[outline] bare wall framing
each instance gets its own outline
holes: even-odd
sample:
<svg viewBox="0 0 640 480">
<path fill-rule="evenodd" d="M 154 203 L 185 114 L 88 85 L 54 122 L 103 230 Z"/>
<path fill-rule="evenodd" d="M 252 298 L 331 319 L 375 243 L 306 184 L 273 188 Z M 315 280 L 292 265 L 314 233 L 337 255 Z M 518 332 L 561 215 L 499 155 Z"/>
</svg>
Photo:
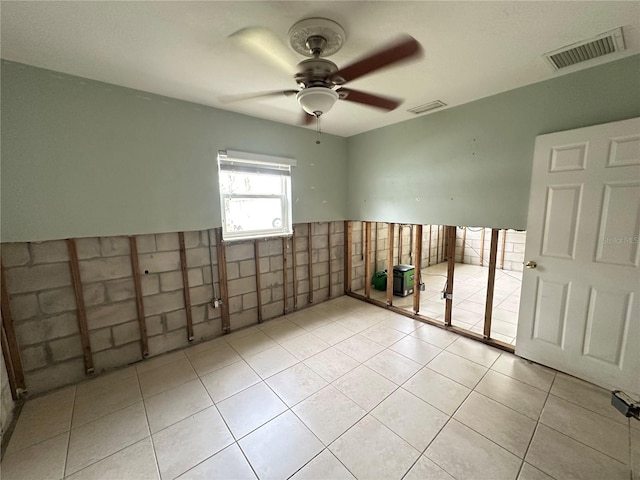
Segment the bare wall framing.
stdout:
<svg viewBox="0 0 640 480">
<path fill-rule="evenodd" d="M 419 277 L 416 278 L 412 309 L 401 308 L 393 305 L 393 300 L 385 302 L 372 298 L 365 294 L 365 290 L 357 291 L 355 287 L 350 290 L 346 288 L 346 293 L 353 297 L 393 311 L 428 324 L 436 326 L 505 350 L 511 352 L 515 351 L 513 345 L 491 338 L 491 320 L 492 310 L 491 306 L 485 309 L 485 331 L 481 334 L 451 324 L 451 317 L 455 307 L 453 300 L 455 293 L 453 281 L 457 242 L 455 226 L 444 226 L 432 229 L 431 248 L 429 244 L 429 226 L 424 226 L 418 231 L 418 225 L 413 225 L 413 230 L 419 233 L 414 239 L 422 234 L 422 240 L 419 245 L 417 241 L 413 242 L 413 258 L 420 257 L 422 269 L 427 267 L 428 257 L 425 262 L 424 247 L 426 241 L 426 250 L 430 251 L 434 248 L 438 249 L 436 259 L 447 263 L 447 279 L 445 293 L 446 311 L 443 319 L 439 320 L 419 312 L 416 308 L 420 303 Z M 371 262 L 372 249 L 365 245 L 366 222 L 348 221 L 345 227 L 348 231 L 353 230 L 353 235 L 349 236 L 352 243 L 346 247 L 347 254 L 351 254 L 353 265 L 351 269 L 347 270 L 351 277 L 358 275 L 354 283 L 354 278 L 345 278 L 345 285 L 363 285 L 364 280 L 364 266 L 367 262 Z M 487 287 L 488 293 L 493 291 L 497 261 L 498 235 L 498 230 L 489 230 L 487 253 L 489 268 L 489 275 Z M 394 255 L 390 262 L 387 256 L 387 269 L 396 264 L 403 258 L 395 256 L 395 246 L 389 245 L 389 255 L 393 248 Z M 391 224 L 388 235 L 395 231 L 395 225 Z M 487 297 L 487 302 L 493 302 L 490 293 Z M 434 239 L 434 235 L 441 235 L 441 240 Z"/>
<path fill-rule="evenodd" d="M 343 293 L 344 277 L 344 222 L 323 222 L 296 225 L 296 252 L 290 239 L 274 238 L 216 244 L 217 231 L 209 230 L 131 236 L 98 237 L 30 243 L 9 243 L 1 245 L 9 308 L 15 323 L 16 338 L 28 393 L 37 393 L 81 380 L 93 371 L 97 373 L 142 360 L 148 355 L 153 356 L 223 334 L 223 310 L 227 312 L 230 331 L 283 315 L 285 311 L 285 294 L 289 312 L 323 301 Z M 293 301 L 294 284 L 298 295 L 296 308 Z M 222 253 L 224 269 L 218 263 L 218 252 Z"/>
</svg>

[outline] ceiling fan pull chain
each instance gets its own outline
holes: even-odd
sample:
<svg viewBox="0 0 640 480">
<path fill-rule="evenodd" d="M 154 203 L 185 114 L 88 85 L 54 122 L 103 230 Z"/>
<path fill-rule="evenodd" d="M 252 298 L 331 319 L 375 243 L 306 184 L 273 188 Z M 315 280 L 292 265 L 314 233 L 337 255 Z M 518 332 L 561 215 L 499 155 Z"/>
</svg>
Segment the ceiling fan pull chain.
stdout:
<svg viewBox="0 0 640 480">
<path fill-rule="evenodd" d="M 315 143 L 320 145 L 321 126 L 320 123 L 320 115 L 316 115 L 317 123 L 317 139 Z"/>
</svg>

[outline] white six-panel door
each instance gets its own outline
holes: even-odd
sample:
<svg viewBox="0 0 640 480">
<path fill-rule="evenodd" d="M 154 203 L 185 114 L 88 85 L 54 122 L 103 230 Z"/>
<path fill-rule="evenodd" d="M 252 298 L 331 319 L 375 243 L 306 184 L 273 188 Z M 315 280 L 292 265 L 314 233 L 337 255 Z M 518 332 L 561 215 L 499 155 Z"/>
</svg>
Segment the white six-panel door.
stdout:
<svg viewBox="0 0 640 480">
<path fill-rule="evenodd" d="M 638 240 L 640 233 L 640 118 L 540 136 L 536 140 L 529 208 L 525 262 L 531 262 L 523 276 L 516 354 L 587 380 L 607 388 L 620 388 L 636 395 L 640 393 L 640 248 Z"/>
</svg>

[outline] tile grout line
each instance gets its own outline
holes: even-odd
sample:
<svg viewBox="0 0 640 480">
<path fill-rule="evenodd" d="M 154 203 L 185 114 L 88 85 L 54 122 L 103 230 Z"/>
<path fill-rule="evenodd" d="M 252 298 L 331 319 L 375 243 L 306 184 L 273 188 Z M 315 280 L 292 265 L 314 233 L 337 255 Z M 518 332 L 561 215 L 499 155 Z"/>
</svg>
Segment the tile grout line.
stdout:
<svg viewBox="0 0 640 480">
<path fill-rule="evenodd" d="M 536 425 L 523 455 L 521 464 L 517 475 L 519 476 L 526 461 L 526 458 L 531 445 L 540 425 L 540 420 L 547 403 L 548 399 L 551 394 L 551 390 L 556 379 L 556 375 L 555 373 L 550 385 L 544 402 L 536 421 Z M 540 468 L 539 470 L 546 474 L 548 473 Z M 533 465 L 535 468 L 539 468 L 537 466 Z M 550 474 L 547 475 L 551 476 Z"/>
<path fill-rule="evenodd" d="M 66 452 L 64 465 L 63 470 L 63 478 L 67 477 L 67 472 L 66 472 L 68 461 L 72 430 L 73 422 L 73 416 L 75 408 L 76 399 L 77 393 L 77 386 L 74 385 L 74 392 L 71 409 L 71 417 L 69 423 L 69 436 L 68 436 Z"/>
<path fill-rule="evenodd" d="M 139 373 L 135 366 L 136 377 L 138 381 L 138 387 L 140 391 L 140 397 L 141 397 L 147 423 L 147 427 L 149 432 L 149 437 L 153 453 L 156 470 L 159 479 L 161 477 L 161 473 L 157 456 L 155 444 L 151 430 L 151 427 L 147 410 L 146 402 L 142 393 L 142 388 L 140 384 L 140 380 Z"/>
</svg>

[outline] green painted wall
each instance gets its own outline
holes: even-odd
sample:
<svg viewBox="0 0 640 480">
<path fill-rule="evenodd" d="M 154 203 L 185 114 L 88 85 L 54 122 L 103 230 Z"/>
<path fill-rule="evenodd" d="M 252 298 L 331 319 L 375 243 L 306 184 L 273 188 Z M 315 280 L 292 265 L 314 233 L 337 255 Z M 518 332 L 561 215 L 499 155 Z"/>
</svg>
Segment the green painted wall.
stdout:
<svg viewBox="0 0 640 480">
<path fill-rule="evenodd" d="M 221 224 L 217 183 L 216 152 L 226 148 L 295 158 L 299 161 L 292 178 L 294 223 L 346 219 L 347 166 L 346 139 L 325 134 L 320 145 L 315 145 L 315 132 L 190 103 L 24 65 L 3 61 L 1 83 L 1 238 L 3 242 L 32 241 L 62 238 L 207 229 Z"/>
<path fill-rule="evenodd" d="M 349 178 L 348 217 L 360 220 L 432 224 L 446 224 L 526 229 L 531 171 L 535 138 L 538 135 L 640 116 L 640 55 L 621 60 L 531 85 L 415 119 L 348 138 Z"/>
</svg>

